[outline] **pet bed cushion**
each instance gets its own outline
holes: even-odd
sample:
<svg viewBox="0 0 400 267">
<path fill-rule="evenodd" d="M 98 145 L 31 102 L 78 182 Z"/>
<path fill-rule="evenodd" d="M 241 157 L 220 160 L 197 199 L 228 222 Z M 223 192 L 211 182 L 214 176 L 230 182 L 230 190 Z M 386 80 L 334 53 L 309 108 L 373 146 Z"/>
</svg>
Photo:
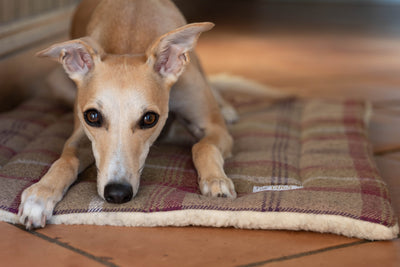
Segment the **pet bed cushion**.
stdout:
<svg viewBox="0 0 400 267">
<path fill-rule="evenodd" d="M 93 165 L 80 174 L 78 181 L 72 186 L 64 198 L 56 207 L 49 223 L 60 224 L 86 224 L 132 226 L 186 226 L 191 225 L 256 229 L 281 229 L 318 231 L 374 240 L 396 238 L 398 231 L 398 225 L 391 206 L 387 186 L 381 178 L 373 159 L 366 129 L 367 104 L 357 101 L 288 100 L 271 103 L 265 99 L 236 94 L 228 97 L 240 113 L 240 121 L 229 127 L 235 141 L 233 156 L 225 161 L 226 174 L 234 181 L 238 196 L 235 200 L 202 196 L 199 191 L 196 172 L 191 159 L 191 146 L 195 140 L 178 125 L 173 126 L 172 132 L 166 140 L 157 142 L 151 149 L 142 175 L 140 189 L 136 197 L 130 202 L 119 205 L 106 203 L 97 195 L 96 182 L 96 169 Z M 59 156 L 65 141 L 72 132 L 73 116 L 69 110 L 46 99 L 31 99 L 13 110 L 0 115 L 0 220 L 18 223 L 17 213 L 22 191 L 40 179 Z"/>
</svg>

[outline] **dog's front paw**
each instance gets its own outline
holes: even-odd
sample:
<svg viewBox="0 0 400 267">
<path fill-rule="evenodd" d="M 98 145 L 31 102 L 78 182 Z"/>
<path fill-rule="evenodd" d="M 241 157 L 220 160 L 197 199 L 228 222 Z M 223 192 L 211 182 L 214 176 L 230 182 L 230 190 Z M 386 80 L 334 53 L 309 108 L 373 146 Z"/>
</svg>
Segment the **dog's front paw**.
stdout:
<svg viewBox="0 0 400 267">
<path fill-rule="evenodd" d="M 208 196 L 216 197 L 231 198 L 233 199 L 236 198 L 236 193 L 233 182 L 229 178 L 225 177 L 220 177 L 222 178 L 217 178 L 201 179 L 200 182 L 200 189 L 203 195 Z"/>
<path fill-rule="evenodd" d="M 19 219 L 20 223 L 24 225 L 29 230 L 33 228 L 43 227 L 46 225 L 46 221 L 51 218 L 54 207 L 56 203 L 52 190 L 39 184 L 35 184 L 30 187 L 26 189 L 23 193 L 21 197 L 21 203 L 19 207 Z"/>
</svg>

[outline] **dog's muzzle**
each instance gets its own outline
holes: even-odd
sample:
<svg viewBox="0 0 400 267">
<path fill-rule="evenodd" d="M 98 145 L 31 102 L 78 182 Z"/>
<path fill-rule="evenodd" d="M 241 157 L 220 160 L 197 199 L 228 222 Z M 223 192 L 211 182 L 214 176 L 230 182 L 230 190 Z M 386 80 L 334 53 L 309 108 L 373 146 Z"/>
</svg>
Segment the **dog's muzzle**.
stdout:
<svg viewBox="0 0 400 267">
<path fill-rule="evenodd" d="M 124 183 L 110 183 L 105 186 L 104 193 L 104 197 L 106 201 L 110 203 L 121 204 L 129 201 L 132 199 L 133 193 L 132 187 L 130 184 Z"/>
</svg>

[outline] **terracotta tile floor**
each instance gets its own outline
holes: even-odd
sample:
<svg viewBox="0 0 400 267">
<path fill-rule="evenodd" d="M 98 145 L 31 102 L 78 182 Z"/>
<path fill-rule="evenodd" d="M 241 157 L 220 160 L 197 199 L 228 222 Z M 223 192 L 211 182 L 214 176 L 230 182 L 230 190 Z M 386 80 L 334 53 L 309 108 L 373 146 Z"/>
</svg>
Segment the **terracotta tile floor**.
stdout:
<svg viewBox="0 0 400 267">
<path fill-rule="evenodd" d="M 333 235 L 305 232 L 220 229 L 191 227 L 179 228 L 132 228 L 116 227 L 50 225 L 43 229 L 28 233 L 20 227 L 0 222 L 0 266 L 262 266 L 266 265 L 277 266 L 400 266 L 400 239 L 383 242 L 372 242 Z M 355 97 L 372 101 L 375 111 L 370 124 L 370 136 L 373 143 L 377 162 L 383 176 L 390 188 L 396 212 L 400 213 L 400 37 L 383 35 L 325 32 L 306 32 L 294 35 L 283 32 L 244 31 L 221 28 L 203 35 L 197 49 L 208 73 L 229 72 L 247 77 L 303 97 L 321 97 L 334 98 Z"/>
</svg>

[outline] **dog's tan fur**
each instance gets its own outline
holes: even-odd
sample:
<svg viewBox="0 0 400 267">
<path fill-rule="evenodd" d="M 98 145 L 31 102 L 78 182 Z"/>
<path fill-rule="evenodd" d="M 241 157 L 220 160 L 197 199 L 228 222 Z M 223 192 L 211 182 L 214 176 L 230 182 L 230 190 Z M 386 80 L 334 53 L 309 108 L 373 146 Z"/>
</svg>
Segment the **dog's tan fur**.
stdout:
<svg viewBox="0 0 400 267">
<path fill-rule="evenodd" d="M 192 50 L 201 32 L 209 30 L 213 27 L 213 23 L 199 23 L 186 25 L 186 21 L 172 2 L 168 0 L 87 0 L 82 2 L 78 8 L 73 21 L 71 35 L 74 40 L 54 45 L 37 54 L 42 57 L 48 57 L 60 62 L 69 76 L 77 85 L 77 94 L 74 107 L 75 121 L 73 134 L 66 142 L 61 156 L 39 182 L 26 189 L 23 193 L 19 210 L 20 220 L 28 228 L 45 226 L 47 220 L 51 217 L 54 208 L 77 177 L 78 172 L 88 166 L 87 153 L 83 153 L 85 144 L 90 141 L 98 172 L 98 194 L 104 198 L 104 187 L 111 182 L 121 182 L 128 183 L 133 187 L 133 196 L 138 192 L 140 176 L 149 148 L 159 135 L 166 122 L 169 112 L 174 113 L 199 141 L 192 148 L 193 161 L 199 176 L 199 184 L 202 194 L 207 196 L 236 198 L 236 194 L 233 183 L 226 175 L 223 169 L 224 159 L 230 155 L 233 143 L 232 139 L 228 132 L 217 102 L 203 72 L 196 55 Z M 97 109 L 105 119 L 101 127 L 90 127 L 82 116 L 89 109 Z M 159 114 L 159 121 L 153 128 L 141 129 L 138 124 L 146 110 Z M 68 88 L 68 80 L 58 82 Z"/>
</svg>

